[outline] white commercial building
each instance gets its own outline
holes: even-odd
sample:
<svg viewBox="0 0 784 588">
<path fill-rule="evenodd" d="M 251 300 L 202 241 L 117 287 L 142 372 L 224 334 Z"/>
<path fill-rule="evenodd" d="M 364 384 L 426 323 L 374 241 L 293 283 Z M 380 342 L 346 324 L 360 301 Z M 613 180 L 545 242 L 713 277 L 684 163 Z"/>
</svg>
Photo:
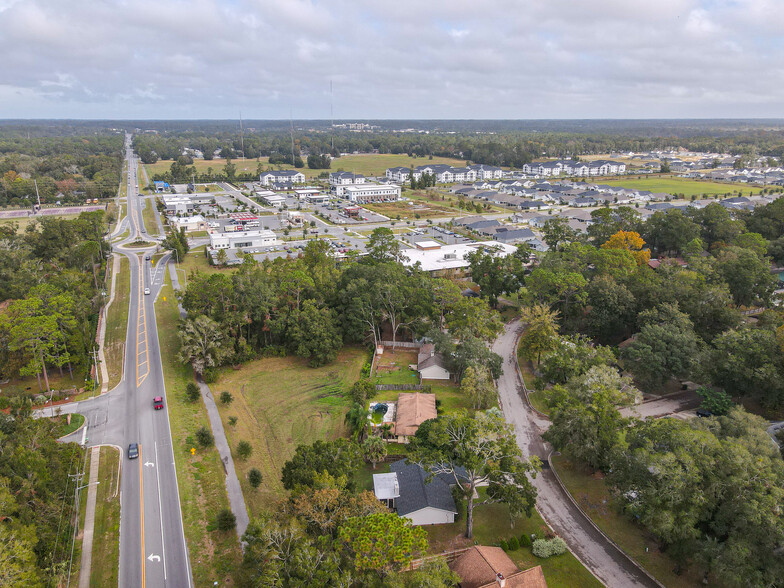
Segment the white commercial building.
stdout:
<svg viewBox="0 0 784 588">
<path fill-rule="evenodd" d="M 240 231 L 229 233 L 210 233 L 210 247 L 214 249 L 249 249 L 270 246 L 278 246 L 280 242 L 273 231 L 265 230 L 259 230 L 255 231 Z"/>
<path fill-rule="evenodd" d="M 189 196 L 162 196 L 166 215 L 180 214 L 189 214 L 193 212 L 194 208 L 194 204 Z"/>
<path fill-rule="evenodd" d="M 400 186 L 393 184 L 376 184 L 364 183 L 366 184 L 343 186 L 344 197 L 353 203 L 362 204 L 376 202 L 398 201 L 401 195 L 401 190 Z"/>
<path fill-rule="evenodd" d="M 512 245 L 497 242 L 487 243 L 469 243 L 449 245 L 440 245 L 433 241 L 427 241 L 422 243 L 418 243 L 416 248 L 402 250 L 404 257 L 403 264 L 407 266 L 413 266 L 419 263 L 421 270 L 434 274 L 448 270 L 463 270 L 469 267 L 468 254 L 483 249 L 503 257 L 515 252 L 517 248 Z"/>
<path fill-rule="evenodd" d="M 259 179 L 264 186 L 269 186 L 275 184 L 299 184 L 305 182 L 305 175 L 302 173 L 295 170 L 275 170 L 261 173 Z"/>
<path fill-rule="evenodd" d="M 186 233 L 196 231 L 207 230 L 207 226 L 206 219 L 201 215 L 192 215 L 194 216 L 182 217 L 172 217 L 169 222 L 177 230 L 184 229 Z"/>
</svg>

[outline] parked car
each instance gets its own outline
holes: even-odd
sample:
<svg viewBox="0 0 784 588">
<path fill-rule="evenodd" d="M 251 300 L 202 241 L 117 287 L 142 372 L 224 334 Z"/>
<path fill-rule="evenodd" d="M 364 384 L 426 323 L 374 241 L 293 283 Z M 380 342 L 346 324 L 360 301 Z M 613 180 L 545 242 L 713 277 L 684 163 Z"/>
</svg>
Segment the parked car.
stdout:
<svg viewBox="0 0 784 588">
<path fill-rule="evenodd" d="M 136 443 L 130 443 L 128 449 L 128 458 L 131 459 L 137 459 L 139 456 L 139 451 L 138 444 Z"/>
<path fill-rule="evenodd" d="M 163 402 L 163 398 L 160 396 L 153 398 L 154 409 L 157 410 L 163 409 L 164 405 Z"/>
<path fill-rule="evenodd" d="M 713 416 L 712 412 L 706 409 L 701 408 L 696 410 L 696 414 L 698 417 L 702 417 L 704 418 Z"/>
</svg>

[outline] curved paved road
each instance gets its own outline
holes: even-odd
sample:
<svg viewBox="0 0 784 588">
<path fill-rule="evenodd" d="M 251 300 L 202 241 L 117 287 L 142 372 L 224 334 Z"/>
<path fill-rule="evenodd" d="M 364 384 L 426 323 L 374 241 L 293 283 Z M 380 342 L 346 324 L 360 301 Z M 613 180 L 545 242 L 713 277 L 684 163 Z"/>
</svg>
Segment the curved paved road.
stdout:
<svg viewBox="0 0 784 588">
<path fill-rule="evenodd" d="M 533 482 L 538 491 L 537 508 L 545 520 L 567 543 L 571 550 L 594 575 L 610 588 L 644 587 L 655 588 L 660 586 L 641 571 L 591 524 L 560 487 L 552 471 L 544 468 Z M 503 334 L 494 342 L 493 350 L 503 357 L 503 373 L 497 382 L 503 411 L 507 422 L 513 426 L 519 445 L 525 456 L 538 455 L 545 463 L 552 448 L 540 438 L 549 425 L 549 421 L 539 416 L 528 406 L 522 395 L 523 386 L 516 359 L 516 343 L 523 326 L 519 319 L 506 324 Z"/>
</svg>

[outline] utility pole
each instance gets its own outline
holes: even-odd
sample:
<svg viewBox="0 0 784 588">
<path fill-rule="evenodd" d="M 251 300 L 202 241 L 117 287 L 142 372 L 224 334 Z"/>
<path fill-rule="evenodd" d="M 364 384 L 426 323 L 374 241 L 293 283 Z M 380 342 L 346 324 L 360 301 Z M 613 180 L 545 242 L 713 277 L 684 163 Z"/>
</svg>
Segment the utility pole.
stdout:
<svg viewBox="0 0 784 588">
<path fill-rule="evenodd" d="M 292 164 L 293 168 L 295 163 L 294 148 L 293 127 L 293 120 L 291 110 L 290 108 L 290 130 L 291 144 Z"/>
<path fill-rule="evenodd" d="M 242 154 L 242 158 L 243 162 L 245 160 L 244 145 L 244 137 L 242 120 L 241 111 L 240 111 L 239 116 L 240 130 L 241 148 Z"/>
<path fill-rule="evenodd" d="M 331 79 L 330 82 L 330 110 L 331 132 L 331 151 L 334 152 L 334 123 L 333 100 L 333 84 Z"/>
<path fill-rule="evenodd" d="M 37 182 L 38 181 L 34 180 L 34 184 L 36 191 L 37 200 L 37 204 L 38 206 L 37 211 L 40 211 L 41 207 L 40 199 L 40 195 L 37 186 Z"/>
</svg>

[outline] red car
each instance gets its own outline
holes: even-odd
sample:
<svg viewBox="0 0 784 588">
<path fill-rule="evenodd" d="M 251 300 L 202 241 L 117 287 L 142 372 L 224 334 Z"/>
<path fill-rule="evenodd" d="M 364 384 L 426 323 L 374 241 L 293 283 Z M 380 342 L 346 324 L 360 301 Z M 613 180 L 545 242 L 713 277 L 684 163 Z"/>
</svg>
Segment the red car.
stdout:
<svg viewBox="0 0 784 588">
<path fill-rule="evenodd" d="M 163 398 L 159 396 L 160 397 L 155 397 L 153 400 L 155 410 L 163 409 L 164 405 L 163 404 Z"/>
</svg>

